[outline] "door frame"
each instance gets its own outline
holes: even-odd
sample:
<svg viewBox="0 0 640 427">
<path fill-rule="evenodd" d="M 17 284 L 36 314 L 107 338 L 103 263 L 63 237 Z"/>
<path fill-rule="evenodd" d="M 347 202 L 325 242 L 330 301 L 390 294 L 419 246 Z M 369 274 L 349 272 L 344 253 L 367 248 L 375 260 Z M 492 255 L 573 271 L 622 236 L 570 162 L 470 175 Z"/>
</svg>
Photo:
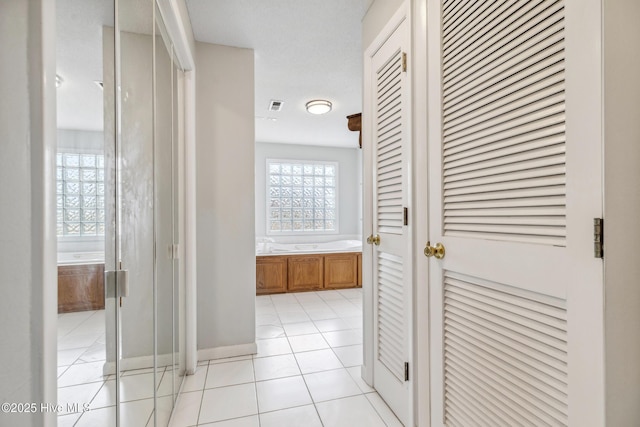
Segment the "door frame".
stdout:
<svg viewBox="0 0 640 427">
<path fill-rule="evenodd" d="M 196 188 L 195 117 L 196 113 L 195 42 L 189 35 L 193 33 L 190 24 L 189 18 L 176 2 L 169 0 L 156 0 L 177 57 L 177 62 L 183 67 L 184 76 L 178 83 L 179 108 L 181 116 L 178 166 L 180 223 L 180 235 L 183 239 L 178 248 L 178 258 L 185 261 L 180 264 L 181 291 L 180 318 L 179 324 L 182 325 L 180 333 L 180 350 L 184 352 L 186 374 L 191 375 L 195 373 L 197 365 L 197 305 L 196 225 Z"/>
<path fill-rule="evenodd" d="M 413 271 L 414 351 L 413 355 L 414 365 L 414 424 L 418 426 L 430 426 L 430 404 L 431 400 L 430 387 L 430 337 L 428 324 L 430 320 L 429 299 L 429 263 L 423 252 L 424 247 L 429 238 L 429 223 L 428 184 L 429 180 L 428 153 L 428 127 L 427 123 L 428 107 L 428 90 L 427 79 L 428 71 L 427 48 L 427 0 L 413 0 L 412 9 L 412 47 L 409 65 L 412 69 L 412 145 L 412 212 L 409 219 L 413 222 L 412 244 L 413 248 Z"/>
</svg>

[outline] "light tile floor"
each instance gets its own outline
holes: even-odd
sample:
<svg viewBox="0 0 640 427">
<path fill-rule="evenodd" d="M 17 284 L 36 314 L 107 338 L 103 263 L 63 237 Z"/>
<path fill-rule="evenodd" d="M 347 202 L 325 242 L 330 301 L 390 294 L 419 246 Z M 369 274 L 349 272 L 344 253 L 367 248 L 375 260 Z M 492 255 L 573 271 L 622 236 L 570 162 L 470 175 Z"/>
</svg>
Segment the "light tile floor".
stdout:
<svg viewBox="0 0 640 427">
<path fill-rule="evenodd" d="M 402 426 L 377 393 L 360 378 L 360 367 L 362 360 L 362 289 L 342 290 L 263 296 L 256 297 L 256 327 L 258 351 L 257 355 L 200 362 L 196 374 L 186 378 L 173 418 L 172 427 L 202 426 L 219 427 L 316 427 Z M 105 358 L 104 326 L 104 310 L 59 314 L 58 329 L 58 401 L 66 410 L 58 416 L 58 426 L 115 426 L 114 378 L 102 376 Z M 124 373 L 121 381 L 123 426 L 138 427 L 153 424 L 153 370 L 138 370 Z M 170 390 L 162 380 L 158 388 L 160 399 L 169 399 Z M 159 425 L 167 425 L 169 413 L 159 411 Z M 78 411 L 67 411 L 67 403 L 79 403 Z M 90 411 L 82 413 L 82 403 L 89 403 Z M 158 373 L 163 379 L 166 372 L 162 370 Z"/>
<path fill-rule="evenodd" d="M 105 317 L 104 310 L 61 314 L 58 317 L 58 403 L 63 409 L 58 416 L 58 427 L 101 427 L 115 427 L 115 381 L 113 376 L 103 376 L 103 367 L 106 358 L 104 337 L 105 331 Z M 142 369 L 123 372 L 121 380 L 122 426 L 141 427 L 153 425 L 153 369 Z M 158 393 L 161 408 L 170 408 L 171 377 L 165 368 L 159 368 L 158 373 L 159 380 Z M 159 425 L 168 425 L 170 413 L 162 410 L 158 412 Z M 88 404 L 89 411 L 83 411 L 83 404 Z"/>
<path fill-rule="evenodd" d="M 362 289 L 342 290 L 261 296 L 256 297 L 256 330 L 258 351 L 257 355 L 200 362 L 195 375 L 186 377 L 172 420 L 171 427 L 207 426 L 212 427 L 385 427 L 403 426 L 376 392 L 360 378 L 360 367 L 362 360 Z"/>
</svg>

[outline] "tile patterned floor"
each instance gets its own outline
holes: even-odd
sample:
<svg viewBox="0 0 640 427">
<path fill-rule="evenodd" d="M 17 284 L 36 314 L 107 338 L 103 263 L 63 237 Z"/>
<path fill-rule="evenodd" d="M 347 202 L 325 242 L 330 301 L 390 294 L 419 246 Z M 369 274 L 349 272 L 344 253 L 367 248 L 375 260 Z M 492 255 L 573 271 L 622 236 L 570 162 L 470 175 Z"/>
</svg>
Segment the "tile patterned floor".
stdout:
<svg viewBox="0 0 640 427">
<path fill-rule="evenodd" d="M 256 328 L 258 353 L 254 355 L 200 362 L 195 375 L 186 377 L 170 427 L 208 426 L 213 427 L 351 427 L 402 426 L 377 393 L 360 378 L 360 366 L 362 362 L 362 289 L 343 290 L 262 296 L 256 298 Z M 101 426 L 110 427 L 114 425 L 115 410 L 113 403 L 115 380 L 101 374 L 105 359 L 104 328 L 104 310 L 59 315 L 58 332 L 58 385 L 59 403 L 89 403 L 91 408 L 89 412 L 73 411 L 58 415 L 58 426 Z M 153 370 L 138 370 L 124 373 L 121 381 L 123 425 L 134 427 L 152 425 L 153 397 Z M 161 380 L 158 389 L 159 399 L 169 399 L 170 388 Z M 159 412 L 160 425 L 167 425 L 169 414 Z"/>
<path fill-rule="evenodd" d="M 105 331 L 105 317 L 104 310 L 61 314 L 58 317 L 58 404 L 62 405 L 64 411 L 58 414 L 58 427 L 111 427 L 115 425 L 115 381 L 113 376 L 103 376 L 103 366 L 106 358 L 104 337 Z M 153 407 L 153 369 L 142 369 L 124 372 L 121 381 L 122 416 L 123 426 L 140 427 L 153 425 L 152 417 Z M 158 373 L 160 380 L 157 392 L 161 400 L 170 399 L 171 390 L 170 376 L 164 368 L 159 368 Z M 158 411 L 159 425 L 167 425 L 170 414 L 165 411 Z M 81 406 L 85 403 L 89 405 L 90 410 L 84 413 Z M 70 408 L 68 404 L 78 404 L 77 410 Z M 159 406 L 170 407 L 170 400 Z"/>
<path fill-rule="evenodd" d="M 187 376 L 172 419 L 171 427 L 207 426 L 212 427 L 385 427 L 403 426 L 376 392 L 360 378 L 360 367 L 362 360 L 362 289 L 342 290 L 261 296 L 256 297 L 256 330 L 258 351 L 256 355 L 199 362 L 195 376 Z"/>
</svg>

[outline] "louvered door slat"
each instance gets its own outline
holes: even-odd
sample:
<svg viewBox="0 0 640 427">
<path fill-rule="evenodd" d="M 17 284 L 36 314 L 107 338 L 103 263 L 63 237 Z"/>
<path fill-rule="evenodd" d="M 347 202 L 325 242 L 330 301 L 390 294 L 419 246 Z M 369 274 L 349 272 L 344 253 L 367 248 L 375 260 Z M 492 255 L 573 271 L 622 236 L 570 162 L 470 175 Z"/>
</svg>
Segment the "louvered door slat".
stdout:
<svg viewBox="0 0 640 427">
<path fill-rule="evenodd" d="M 487 27 L 478 28 L 472 32 L 467 30 L 453 29 L 451 33 L 444 34 L 445 38 L 452 33 L 455 37 L 455 43 L 443 46 L 443 69 L 456 71 L 450 74 L 455 77 L 456 73 L 467 74 L 473 71 L 484 61 L 500 52 L 507 46 L 513 45 L 517 46 L 531 37 L 554 23 L 553 17 L 561 8 L 558 4 L 545 0 L 522 0 L 512 3 L 515 7 L 504 12 Z M 511 55 L 499 55 L 501 61 L 508 59 Z"/>
<path fill-rule="evenodd" d="M 400 50 L 392 54 L 390 58 L 378 71 L 376 77 L 377 81 L 376 136 L 376 206 L 385 206 L 384 210 L 376 208 L 376 222 L 380 232 L 398 234 L 402 234 L 403 216 L 401 201 L 403 188 L 403 128 L 402 93 L 403 89 L 402 72 L 402 54 Z"/>
<path fill-rule="evenodd" d="M 558 410 L 562 410 L 563 405 L 567 405 L 567 401 L 566 390 L 562 391 L 550 384 L 541 379 L 540 372 L 531 369 L 527 366 L 512 359 L 505 358 L 495 351 L 487 350 L 475 345 L 469 341 L 465 341 L 456 333 L 447 332 L 446 337 L 451 348 L 455 348 L 457 352 L 462 352 L 470 355 L 475 359 L 482 361 L 492 366 L 492 370 L 499 370 L 503 376 L 508 377 L 512 376 L 518 379 L 519 383 L 532 388 L 535 395 L 541 393 L 551 398 L 550 402 L 557 407 Z"/>
<path fill-rule="evenodd" d="M 566 326 L 566 321 L 521 307 L 492 298 L 484 294 L 478 294 L 461 286 L 449 287 L 448 292 L 452 294 L 448 302 L 455 305 L 460 302 L 465 306 L 471 306 L 518 324 L 524 327 L 529 327 L 530 324 L 535 324 L 538 329 L 544 331 L 543 336 L 553 337 L 562 341 L 562 345 L 566 344 L 566 333 L 563 328 Z"/>
<path fill-rule="evenodd" d="M 537 324 L 537 329 L 533 330 L 528 326 L 523 324 L 522 319 L 512 315 L 507 312 L 501 312 L 493 307 L 475 302 L 460 295 L 455 295 L 456 299 L 447 299 L 446 301 L 451 311 L 459 313 L 463 316 L 469 314 L 477 323 L 492 327 L 498 332 L 507 330 L 515 336 L 519 335 L 526 336 L 529 343 L 532 347 L 544 348 L 548 352 L 562 356 L 562 349 L 566 347 L 566 336 L 562 337 L 563 333 L 543 325 Z M 444 296 L 450 298 L 452 294 L 447 294 Z M 519 339 L 520 342 L 527 342 L 523 339 Z M 560 350 L 560 353 L 556 353 L 555 350 Z"/>
<path fill-rule="evenodd" d="M 473 165 L 453 171 L 448 171 L 449 175 L 444 177 L 443 189 L 450 190 L 500 182 L 533 179 L 540 177 L 559 176 L 564 176 L 566 170 L 562 151 L 552 150 L 537 150 L 536 157 L 532 159 L 533 149 L 518 159 L 511 156 L 511 160 L 517 159 L 515 165 L 511 162 L 498 163 Z"/>
<path fill-rule="evenodd" d="M 477 388 L 471 387 L 467 389 L 456 376 L 449 374 L 446 379 L 451 383 L 451 388 L 456 394 L 444 395 L 452 404 L 447 406 L 446 411 L 447 425 L 463 427 L 471 426 L 475 426 L 475 420 L 462 421 L 461 414 L 462 408 L 468 408 L 473 407 L 475 403 L 483 408 L 487 407 L 486 402 L 490 400 L 484 397 L 478 400 L 474 400 L 477 393 Z M 537 427 L 536 425 L 527 420 L 513 414 L 513 410 L 504 403 L 493 408 L 492 417 L 485 425 L 488 427 L 499 426 L 511 427 L 516 426 Z"/>
<path fill-rule="evenodd" d="M 463 0 L 465 1 L 456 2 L 455 6 L 450 8 L 443 8 L 443 20 L 448 23 L 450 28 L 457 28 L 465 23 L 465 16 L 468 16 L 469 12 L 475 9 L 480 6 L 480 3 L 478 2 L 467 0 Z M 444 2 L 443 5 L 446 6 L 450 2 Z"/>
<path fill-rule="evenodd" d="M 559 85 L 563 86 L 565 77 L 561 74 L 562 69 L 560 64 L 553 64 L 532 74 L 528 74 L 521 79 L 517 75 L 512 78 L 503 80 L 488 88 L 451 102 L 446 107 L 444 118 L 444 128 L 448 129 L 462 121 L 471 120 L 482 114 L 494 112 L 500 109 L 507 111 L 526 105 L 526 101 L 537 94 L 546 91 L 553 94 L 559 93 Z"/>
<path fill-rule="evenodd" d="M 552 364 L 559 366 L 564 355 L 563 351 L 559 348 L 561 343 L 556 343 L 552 346 L 540 341 L 537 333 L 526 334 L 522 333 L 522 329 L 512 323 L 510 328 L 503 326 L 506 322 L 499 324 L 483 318 L 479 314 L 476 310 L 470 309 L 460 309 L 451 304 L 447 304 L 446 310 L 461 323 L 472 325 L 479 331 L 486 331 L 486 335 L 517 345 L 526 352 L 533 352 L 539 359 L 543 359 Z"/>
<path fill-rule="evenodd" d="M 547 352 L 541 352 L 531 346 L 523 344 L 488 328 L 461 316 L 450 316 L 445 323 L 446 326 L 451 326 L 452 330 L 462 330 L 487 342 L 496 342 L 514 349 L 519 355 L 519 357 L 527 356 L 525 358 L 538 364 L 538 369 L 543 370 L 547 369 L 546 372 L 560 381 L 562 372 L 566 371 L 566 367 L 564 363 Z"/>
<path fill-rule="evenodd" d="M 455 273 L 445 272 L 444 287 L 444 310 L 445 322 L 444 342 L 445 396 L 446 413 L 457 413 L 463 404 L 472 407 L 481 403 L 503 422 L 531 423 L 535 425 L 568 425 L 566 310 L 562 301 L 521 290 L 515 291 L 508 287 Z"/>
<path fill-rule="evenodd" d="M 403 346 L 404 334 L 404 304 L 403 281 L 403 263 L 401 258 L 393 255 L 379 252 L 377 261 L 378 269 L 377 276 L 378 280 L 378 317 L 377 321 L 378 339 L 378 358 L 398 379 L 402 381 L 404 361 L 401 350 Z"/>
<path fill-rule="evenodd" d="M 503 370 L 498 366 L 494 366 L 483 359 L 474 358 L 470 354 L 448 346 L 447 350 L 454 354 L 451 358 L 462 365 L 469 366 L 470 370 L 478 373 L 477 376 L 488 383 L 496 383 L 495 387 L 502 392 L 508 395 L 533 414 L 539 413 L 536 408 L 540 406 L 547 410 L 548 415 L 544 417 L 546 422 L 554 422 L 559 420 L 566 423 L 567 419 L 566 410 L 566 402 L 561 402 L 556 400 L 534 388 L 527 382 L 521 382 L 513 383 L 504 379 L 512 376 L 511 372 Z"/>
<path fill-rule="evenodd" d="M 448 407 L 447 418 L 451 427 L 477 425 L 480 427 L 510 427 L 509 425 L 501 423 L 492 422 L 492 419 L 497 418 L 496 414 L 489 411 L 483 406 L 469 400 L 460 400 L 457 395 L 450 395 L 446 397 L 450 400 L 450 406 Z"/>
<path fill-rule="evenodd" d="M 442 19 L 448 20 L 452 19 L 452 16 L 456 14 L 460 9 L 465 7 L 471 3 L 471 0 L 446 0 L 442 2 Z"/>
<path fill-rule="evenodd" d="M 558 414 L 550 407 L 547 412 L 539 411 L 535 404 L 510 390 L 505 383 L 488 375 L 486 370 L 481 370 L 473 369 L 472 362 L 463 356 L 459 359 L 452 357 L 449 361 L 449 366 L 445 371 L 455 371 L 462 380 L 469 384 L 474 384 L 477 389 L 481 389 L 487 396 L 495 401 L 503 401 L 511 410 L 511 415 L 521 420 L 525 420 L 537 426 L 544 425 L 566 425 Z"/>
<path fill-rule="evenodd" d="M 536 218 L 540 216 L 545 216 L 551 218 L 555 218 L 562 215 L 564 212 L 564 208 L 554 207 L 541 207 L 537 208 L 530 207 L 526 208 L 501 209 L 499 208 L 493 209 L 474 209 L 452 210 L 446 211 L 445 214 L 450 217 L 452 221 L 456 221 L 456 217 L 463 218 L 468 216 L 472 216 L 477 218 L 492 217 L 508 218 L 511 219 L 516 220 L 521 217 Z"/>
<path fill-rule="evenodd" d="M 490 39 L 495 37 L 497 33 L 504 32 L 505 27 L 512 23 L 517 15 L 516 11 L 523 6 L 526 2 L 522 0 L 505 2 L 501 6 L 495 2 L 476 2 L 483 6 L 475 11 L 465 11 L 465 18 L 460 25 L 448 27 L 448 32 L 443 35 L 443 63 L 450 63 L 455 62 L 458 57 L 465 58 L 461 53 L 466 51 L 467 55 L 478 54 L 478 45 L 482 46 L 488 44 Z"/>
<path fill-rule="evenodd" d="M 565 118 L 563 20 L 564 6 L 562 0 L 554 1 L 529 0 L 505 4 L 483 1 L 453 6 L 449 15 L 442 17 L 443 159 L 443 175 L 444 227 L 445 235 L 497 240 L 514 241 L 562 246 L 566 240 L 566 215 L 563 209 L 566 191 L 564 122 Z M 537 214 L 532 208 L 555 209 L 556 215 Z M 484 210 L 483 215 L 466 215 L 459 213 L 465 209 Z M 522 208 L 527 208 L 534 215 L 521 215 Z M 511 216 L 508 208 L 517 208 Z M 494 215 L 492 211 L 499 210 L 501 215 Z"/>
<path fill-rule="evenodd" d="M 443 64 L 443 70 L 446 75 L 443 88 L 447 89 L 454 83 L 476 72 L 484 67 L 493 67 L 497 61 L 499 63 L 511 57 L 531 48 L 531 43 L 536 44 L 541 38 L 545 38 L 562 28 L 555 28 L 558 21 L 562 20 L 563 8 L 558 3 L 536 15 L 535 11 L 522 16 L 501 28 L 501 32 L 475 46 L 469 51 L 465 50 L 444 52 L 448 57 L 443 59 L 448 63 Z M 462 36 L 466 38 L 474 36 L 472 34 L 466 33 Z M 444 36 L 448 33 L 445 29 Z"/>
<path fill-rule="evenodd" d="M 502 87 L 510 85 L 532 73 L 537 73 L 563 60 L 563 39 L 561 33 L 557 33 L 545 39 L 541 44 L 535 46 L 535 51 L 515 56 L 504 62 L 496 65 L 491 70 L 484 70 L 485 74 L 471 76 L 462 80 L 449 88 L 443 98 L 445 105 L 460 104 L 466 99 L 473 97 L 481 99 L 494 93 Z"/>
<path fill-rule="evenodd" d="M 462 157 L 471 156 L 489 151 L 510 147 L 518 147 L 522 144 L 529 143 L 541 144 L 537 147 L 550 145 L 564 141 L 564 133 L 565 129 L 564 124 L 560 119 L 556 124 L 551 123 L 550 125 L 543 128 L 537 128 L 537 126 L 529 126 L 529 128 L 524 128 L 519 135 L 508 134 L 503 138 L 496 138 L 494 134 L 489 137 L 476 140 L 468 143 L 446 148 L 443 153 L 446 156 L 452 156 L 452 160 L 457 160 Z"/>
<path fill-rule="evenodd" d="M 511 190 L 538 187 L 545 187 L 565 184 L 565 179 L 564 175 L 552 175 L 539 178 L 528 178 L 520 180 L 501 182 L 497 182 L 488 184 L 459 187 L 449 189 L 450 195 L 455 195 L 472 194 L 480 192 L 491 192 Z"/>
<path fill-rule="evenodd" d="M 555 106 L 561 105 L 564 99 L 562 91 L 561 85 L 556 85 L 552 87 L 521 98 L 521 102 L 522 106 L 518 107 L 511 105 L 506 105 L 500 108 L 494 109 L 484 114 L 480 114 L 476 111 L 471 117 L 466 117 L 465 121 L 457 126 L 453 126 L 446 130 L 444 134 L 453 140 L 467 136 L 471 134 L 476 134 L 487 129 L 497 130 L 498 126 L 507 122 L 509 127 L 514 127 L 513 120 L 524 117 L 527 122 L 531 121 L 535 118 L 534 114 L 541 111 L 545 111 L 543 116 L 548 116 Z"/>
</svg>

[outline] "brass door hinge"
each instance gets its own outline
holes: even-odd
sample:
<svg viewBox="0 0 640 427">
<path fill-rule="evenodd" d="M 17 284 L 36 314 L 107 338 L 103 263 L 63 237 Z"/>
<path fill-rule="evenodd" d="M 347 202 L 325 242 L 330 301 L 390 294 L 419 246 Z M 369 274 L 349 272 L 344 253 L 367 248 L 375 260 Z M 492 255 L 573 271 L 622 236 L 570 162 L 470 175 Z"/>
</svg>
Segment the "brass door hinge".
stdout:
<svg viewBox="0 0 640 427">
<path fill-rule="evenodd" d="M 595 258 L 604 258 L 603 241 L 603 218 L 594 218 L 594 254 Z"/>
<path fill-rule="evenodd" d="M 405 381 L 409 381 L 409 363 L 407 362 L 405 362 L 404 367 L 404 379 Z"/>
<path fill-rule="evenodd" d="M 403 209 L 403 225 L 408 226 L 409 221 L 408 216 L 408 209 L 409 208 L 405 207 Z"/>
<path fill-rule="evenodd" d="M 407 56 L 406 52 L 403 52 L 402 55 L 402 70 L 403 72 L 407 72 Z"/>
</svg>

